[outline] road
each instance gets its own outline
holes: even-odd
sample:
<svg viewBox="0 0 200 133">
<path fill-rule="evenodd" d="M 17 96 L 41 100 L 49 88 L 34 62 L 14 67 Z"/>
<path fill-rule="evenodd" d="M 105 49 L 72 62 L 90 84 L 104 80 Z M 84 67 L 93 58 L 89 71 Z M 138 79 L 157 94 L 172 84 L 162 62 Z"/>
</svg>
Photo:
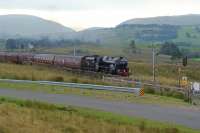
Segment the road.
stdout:
<svg viewBox="0 0 200 133">
<path fill-rule="evenodd" d="M 71 105 L 82 107 L 87 107 L 95 109 L 99 109 L 105 111 L 112 112 L 125 115 L 137 117 L 140 117 L 152 120 L 157 120 L 163 122 L 168 122 L 185 126 L 196 129 L 200 129 L 200 110 L 187 109 L 171 107 L 165 107 L 157 105 L 143 104 L 130 103 L 122 102 L 109 101 L 97 99 L 89 97 L 79 96 L 75 95 L 57 94 L 50 94 L 39 92 L 24 91 L 8 89 L 0 89 L 0 96 L 3 96 L 24 99 L 34 100 L 56 104 Z"/>
</svg>

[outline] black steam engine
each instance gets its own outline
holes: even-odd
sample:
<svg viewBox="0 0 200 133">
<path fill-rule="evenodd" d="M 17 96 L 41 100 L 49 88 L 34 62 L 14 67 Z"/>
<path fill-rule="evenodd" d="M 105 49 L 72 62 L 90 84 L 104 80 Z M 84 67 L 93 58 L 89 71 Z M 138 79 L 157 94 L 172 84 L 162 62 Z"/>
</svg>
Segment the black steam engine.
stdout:
<svg viewBox="0 0 200 133">
<path fill-rule="evenodd" d="M 116 75 L 127 76 L 128 76 L 128 60 L 122 57 L 117 57 L 101 56 L 95 55 L 93 56 L 86 56 L 82 58 L 81 67 L 84 70 L 89 70 L 91 71 L 102 72 Z"/>
</svg>

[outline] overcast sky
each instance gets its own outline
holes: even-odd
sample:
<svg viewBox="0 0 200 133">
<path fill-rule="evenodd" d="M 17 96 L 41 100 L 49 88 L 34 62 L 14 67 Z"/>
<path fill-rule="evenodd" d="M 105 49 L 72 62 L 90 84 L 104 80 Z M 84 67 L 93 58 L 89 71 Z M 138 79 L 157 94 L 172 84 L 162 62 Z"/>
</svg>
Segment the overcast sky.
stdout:
<svg viewBox="0 0 200 133">
<path fill-rule="evenodd" d="M 78 30 L 90 27 L 113 27 L 124 21 L 128 19 L 137 18 L 159 16 L 166 16 L 188 14 L 200 14 L 200 0 L 0 0 L 0 15 L 11 14 L 22 14 L 35 15 L 40 17 L 58 22 L 68 27 L 74 28 L 74 29 Z"/>
</svg>

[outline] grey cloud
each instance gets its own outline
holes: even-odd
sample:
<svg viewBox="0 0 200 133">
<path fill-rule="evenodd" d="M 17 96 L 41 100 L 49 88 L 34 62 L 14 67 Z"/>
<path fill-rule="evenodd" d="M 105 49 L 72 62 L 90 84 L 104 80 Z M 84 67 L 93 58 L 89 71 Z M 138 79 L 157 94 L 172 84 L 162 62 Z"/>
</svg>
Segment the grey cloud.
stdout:
<svg viewBox="0 0 200 133">
<path fill-rule="evenodd" d="M 45 10 L 72 10 L 88 8 L 84 6 L 84 0 L 0 0 L 0 8 L 3 9 L 28 9 Z"/>
<path fill-rule="evenodd" d="M 123 7 L 123 6 L 127 8 L 128 7 L 132 7 L 130 6 L 131 2 L 133 5 L 138 2 L 134 0 L 94 0 L 0 0 L 0 8 L 3 9 L 27 9 L 46 10 L 83 10 L 88 9 L 107 8 L 114 8 Z"/>
</svg>

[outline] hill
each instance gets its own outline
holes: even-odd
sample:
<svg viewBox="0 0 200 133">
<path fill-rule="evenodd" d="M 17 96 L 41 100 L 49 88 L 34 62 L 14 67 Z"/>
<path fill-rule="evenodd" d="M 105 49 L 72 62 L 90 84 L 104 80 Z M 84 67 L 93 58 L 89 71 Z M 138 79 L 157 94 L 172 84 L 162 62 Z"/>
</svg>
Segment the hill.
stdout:
<svg viewBox="0 0 200 133">
<path fill-rule="evenodd" d="M 119 25 L 135 24 L 149 25 L 150 24 L 167 25 L 179 25 L 183 26 L 196 25 L 200 25 L 200 15 L 191 14 L 189 15 L 172 16 L 166 16 L 158 17 L 144 18 L 140 18 L 128 20 L 124 22 L 123 22 Z"/>
<path fill-rule="evenodd" d="M 43 19 L 38 17 L 26 15 L 1 15 L 0 18 L 0 28 L 1 26 L 0 34 L 0 38 L 17 37 L 23 37 L 36 36 L 36 37 L 40 36 L 44 36 L 56 34 L 61 34 L 61 33 L 65 34 L 67 33 L 71 33 L 76 32 L 70 28 L 64 26 L 55 22 Z"/>
<path fill-rule="evenodd" d="M 178 31 L 180 28 L 179 26 L 167 25 L 121 25 L 114 28 L 108 28 L 93 30 L 88 30 L 82 31 L 77 33 L 76 38 L 80 40 L 89 41 L 93 41 L 100 44 L 105 45 L 105 44 L 108 45 L 114 46 L 112 45 L 119 46 L 123 46 L 128 44 L 133 40 L 137 41 L 137 43 L 141 43 L 158 42 L 168 41 L 169 40 L 176 39 L 178 35 Z"/>
<path fill-rule="evenodd" d="M 191 15 L 171 16 L 156 17 L 152 18 L 134 19 L 128 20 L 124 22 L 123 22 L 114 28 L 108 28 L 92 30 L 85 30 L 77 33 L 76 38 L 86 40 L 98 42 L 101 44 L 123 46 L 128 44 L 132 41 L 130 40 L 134 40 L 139 44 L 161 43 L 162 43 L 166 41 L 170 41 L 179 42 L 192 45 L 199 47 L 200 35 L 200 15 L 196 15 L 192 14 Z"/>
<path fill-rule="evenodd" d="M 105 28 L 95 27 L 84 30 L 77 32 L 70 28 L 64 26 L 60 24 L 37 17 L 33 16 L 25 15 L 8 15 L 0 16 L 0 28 L 1 26 L 0 35 L 0 39 L 29 37 L 30 38 L 47 37 L 55 39 L 64 39 L 77 40 L 85 42 L 93 42 L 102 46 L 109 46 L 114 47 L 112 46 L 126 47 L 133 40 L 135 40 L 137 44 L 142 44 L 161 43 L 167 41 L 183 42 L 186 44 L 190 44 L 190 46 L 194 45 L 199 48 L 200 34 L 200 15 L 195 15 L 172 16 L 156 17 L 152 18 L 134 19 L 128 20 L 122 23 L 115 27 L 111 28 Z"/>
</svg>

